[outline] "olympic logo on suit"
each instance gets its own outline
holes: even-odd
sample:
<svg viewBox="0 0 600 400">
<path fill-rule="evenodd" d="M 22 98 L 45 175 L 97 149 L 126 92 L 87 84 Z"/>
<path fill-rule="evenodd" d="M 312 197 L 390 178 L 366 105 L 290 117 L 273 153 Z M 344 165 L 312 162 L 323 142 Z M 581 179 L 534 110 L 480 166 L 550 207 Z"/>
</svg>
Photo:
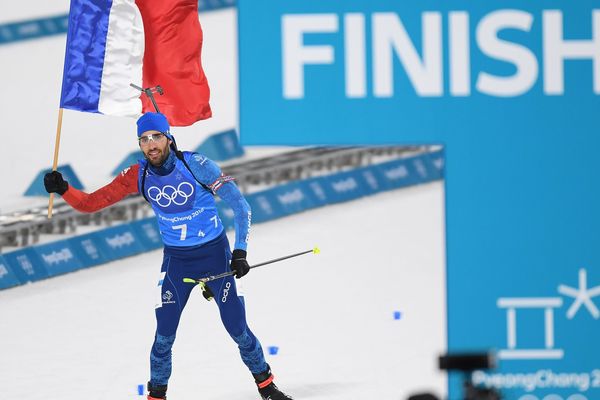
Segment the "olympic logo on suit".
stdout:
<svg viewBox="0 0 600 400">
<path fill-rule="evenodd" d="M 171 185 L 166 185 L 161 188 L 154 186 L 148 188 L 147 193 L 149 199 L 153 201 L 159 206 L 165 208 L 173 204 L 180 206 L 186 204 L 187 200 L 194 194 L 194 188 L 192 184 L 188 182 L 181 182 L 177 187 L 177 188 Z"/>
</svg>

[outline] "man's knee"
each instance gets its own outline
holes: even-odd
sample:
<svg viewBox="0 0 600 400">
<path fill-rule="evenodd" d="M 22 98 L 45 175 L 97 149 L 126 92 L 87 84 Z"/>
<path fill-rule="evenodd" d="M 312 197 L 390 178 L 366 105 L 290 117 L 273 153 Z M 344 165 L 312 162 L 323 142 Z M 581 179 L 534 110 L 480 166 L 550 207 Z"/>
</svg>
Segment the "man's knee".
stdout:
<svg viewBox="0 0 600 400">
<path fill-rule="evenodd" d="M 247 348 L 254 347 L 255 341 L 253 336 L 249 334 L 247 329 L 243 329 L 239 334 L 235 335 L 233 334 L 231 335 L 233 339 L 240 348 Z"/>
<path fill-rule="evenodd" d="M 157 333 L 155 336 L 154 344 L 152 348 L 152 352 L 155 356 L 160 357 L 167 355 L 170 351 L 173 345 L 175 338 L 175 334 L 168 336 L 164 336 Z"/>
</svg>

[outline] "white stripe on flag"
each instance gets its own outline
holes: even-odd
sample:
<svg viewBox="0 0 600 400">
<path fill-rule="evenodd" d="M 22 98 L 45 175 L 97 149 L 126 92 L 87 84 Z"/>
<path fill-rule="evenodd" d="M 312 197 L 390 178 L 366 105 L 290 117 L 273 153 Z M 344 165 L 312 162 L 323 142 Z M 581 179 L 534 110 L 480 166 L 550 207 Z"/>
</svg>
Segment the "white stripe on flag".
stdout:
<svg viewBox="0 0 600 400">
<path fill-rule="evenodd" d="M 142 104 L 140 98 L 140 92 L 130 86 L 130 82 L 142 86 L 142 62 L 144 51 L 144 36 L 142 19 L 138 8 L 133 0 L 113 0 L 110 12 L 103 71 L 98 109 L 102 114 L 119 116 L 138 117 L 142 111 Z"/>
</svg>

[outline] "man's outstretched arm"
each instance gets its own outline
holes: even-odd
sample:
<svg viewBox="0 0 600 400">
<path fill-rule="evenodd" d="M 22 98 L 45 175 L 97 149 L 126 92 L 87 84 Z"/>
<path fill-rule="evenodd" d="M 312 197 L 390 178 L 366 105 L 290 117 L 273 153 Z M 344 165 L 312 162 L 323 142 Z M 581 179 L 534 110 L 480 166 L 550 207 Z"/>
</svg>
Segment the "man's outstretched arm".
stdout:
<svg viewBox="0 0 600 400">
<path fill-rule="evenodd" d="M 190 161 L 190 168 L 198 180 L 204 184 L 214 193 L 219 195 L 232 209 L 234 213 L 235 237 L 235 242 L 230 267 L 235 273 L 236 278 L 241 278 L 249 272 L 250 268 L 246 259 L 249 234 L 251 222 L 251 210 L 249 205 L 234 182 L 232 177 L 223 175 L 216 163 L 198 154 L 194 154 Z"/>
<path fill-rule="evenodd" d="M 48 193 L 57 193 L 61 195 L 65 201 L 75 209 L 82 212 L 94 212 L 116 203 L 128 195 L 138 192 L 137 182 L 139 166 L 136 164 L 122 171 L 112 182 L 97 190 L 89 194 L 79 190 L 71 186 L 65 181 L 60 173 L 56 171 L 46 174 L 44 180 L 45 187 Z"/>
</svg>

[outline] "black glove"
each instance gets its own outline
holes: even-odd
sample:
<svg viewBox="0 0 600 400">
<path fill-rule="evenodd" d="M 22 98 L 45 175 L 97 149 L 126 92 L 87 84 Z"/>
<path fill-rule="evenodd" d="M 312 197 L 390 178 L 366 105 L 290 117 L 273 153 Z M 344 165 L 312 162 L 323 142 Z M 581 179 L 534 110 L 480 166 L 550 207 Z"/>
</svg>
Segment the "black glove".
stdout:
<svg viewBox="0 0 600 400">
<path fill-rule="evenodd" d="M 44 184 L 45 188 L 48 193 L 57 193 L 62 196 L 68 189 L 68 182 L 64 180 L 60 172 L 56 171 L 51 171 L 53 172 L 47 173 L 44 177 Z"/>
<path fill-rule="evenodd" d="M 231 270 L 235 273 L 236 278 L 238 279 L 246 275 L 250 271 L 250 267 L 246 259 L 247 251 L 239 249 L 235 249 L 232 254 L 232 258 L 230 266 Z"/>
<path fill-rule="evenodd" d="M 208 301 L 211 301 L 214 297 L 214 295 L 209 286 L 205 283 L 201 283 L 198 285 L 200 285 L 203 297 Z"/>
</svg>

